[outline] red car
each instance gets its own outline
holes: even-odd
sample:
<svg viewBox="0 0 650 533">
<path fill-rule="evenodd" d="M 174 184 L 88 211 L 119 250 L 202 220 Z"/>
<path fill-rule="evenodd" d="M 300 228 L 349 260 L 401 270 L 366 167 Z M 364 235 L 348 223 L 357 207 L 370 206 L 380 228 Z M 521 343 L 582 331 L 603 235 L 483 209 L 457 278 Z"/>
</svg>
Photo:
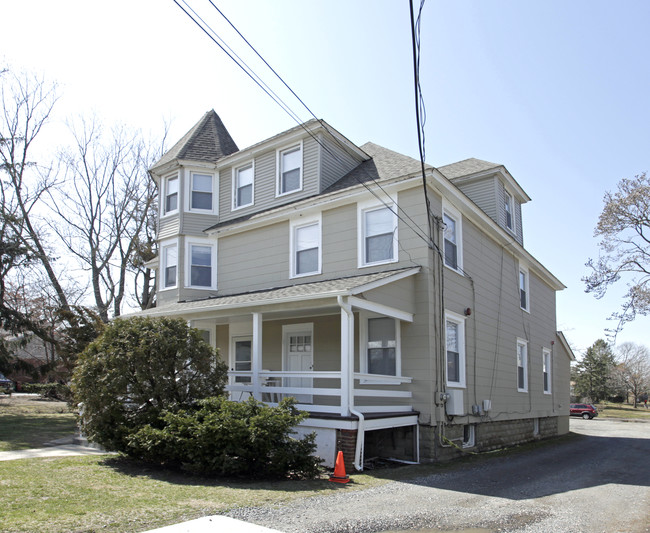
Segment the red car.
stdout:
<svg viewBox="0 0 650 533">
<path fill-rule="evenodd" d="M 594 418 L 594 417 L 598 416 L 598 412 L 595 406 L 588 404 L 570 404 L 570 416 L 580 416 L 585 420 Z"/>
</svg>

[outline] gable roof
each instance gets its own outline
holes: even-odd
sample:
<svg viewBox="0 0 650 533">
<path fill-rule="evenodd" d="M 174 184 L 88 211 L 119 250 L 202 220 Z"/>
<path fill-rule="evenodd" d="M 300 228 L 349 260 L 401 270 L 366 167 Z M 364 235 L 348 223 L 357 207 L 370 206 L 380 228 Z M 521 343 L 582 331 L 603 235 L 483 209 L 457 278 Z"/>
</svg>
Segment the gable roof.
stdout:
<svg viewBox="0 0 650 533">
<path fill-rule="evenodd" d="M 151 171 L 177 159 L 186 160 L 214 162 L 223 157 L 238 151 L 238 147 L 228 132 L 220 118 L 214 110 L 210 110 L 169 150 L 151 167 Z"/>
<path fill-rule="evenodd" d="M 344 189 L 363 183 L 371 181 L 378 181 L 405 176 L 416 173 L 421 172 L 421 162 L 408 156 L 393 151 L 373 143 L 368 142 L 359 147 L 372 158 L 364 161 L 324 191 L 326 193 Z M 431 165 L 425 165 L 425 168 L 431 169 Z"/>
<path fill-rule="evenodd" d="M 502 167 L 503 165 L 490 162 L 474 158 L 471 158 L 440 167 L 437 169 L 446 177 L 451 180 L 455 178 Z"/>
</svg>

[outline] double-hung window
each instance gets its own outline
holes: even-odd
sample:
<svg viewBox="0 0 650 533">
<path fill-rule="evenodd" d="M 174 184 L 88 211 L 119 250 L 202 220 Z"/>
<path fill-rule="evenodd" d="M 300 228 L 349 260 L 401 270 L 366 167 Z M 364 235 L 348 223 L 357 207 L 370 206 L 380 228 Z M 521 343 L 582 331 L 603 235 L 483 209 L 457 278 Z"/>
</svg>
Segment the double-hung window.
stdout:
<svg viewBox="0 0 650 533">
<path fill-rule="evenodd" d="M 177 243 L 161 244 L 162 258 L 162 263 L 161 267 L 162 277 L 162 290 L 177 287 L 178 248 Z"/>
<path fill-rule="evenodd" d="M 448 386 L 459 387 L 466 387 L 465 369 L 466 365 L 465 350 L 465 342 L 464 317 L 449 312 L 445 312 L 446 332 L 446 377 Z"/>
<path fill-rule="evenodd" d="M 277 195 L 287 194 L 302 189 L 302 144 L 297 145 L 278 152 L 278 178 Z"/>
<path fill-rule="evenodd" d="M 252 162 L 246 165 L 233 170 L 233 209 L 237 209 L 254 204 L 254 167 Z"/>
<path fill-rule="evenodd" d="M 528 374 L 527 370 L 528 364 L 528 341 L 521 339 L 517 339 L 517 390 L 520 392 L 528 392 Z"/>
<path fill-rule="evenodd" d="M 551 394 L 551 355 L 551 350 L 544 348 L 542 352 L 542 359 L 543 381 L 543 392 L 546 394 Z"/>
<path fill-rule="evenodd" d="M 505 216 L 506 228 L 514 232 L 514 208 L 513 199 L 512 195 L 505 191 L 504 192 L 504 208 Z"/>
<path fill-rule="evenodd" d="M 292 271 L 291 273 L 293 277 L 317 274 L 321 273 L 321 228 L 320 219 L 316 219 L 311 221 L 306 221 L 298 225 L 292 225 L 292 239 L 291 243 L 292 257 Z"/>
<path fill-rule="evenodd" d="M 360 242 L 360 266 L 397 262 L 397 217 L 394 211 L 395 207 L 391 205 L 389 206 L 374 207 L 360 210 L 360 225 L 361 229 Z"/>
<path fill-rule="evenodd" d="M 528 270 L 520 266 L 519 271 L 519 297 L 521 310 L 522 309 L 529 312 L 530 311 L 529 290 L 529 275 Z"/>
<path fill-rule="evenodd" d="M 208 211 L 212 212 L 213 208 L 213 176 L 208 174 L 191 173 L 190 178 L 190 210 L 204 211 Z"/>
<path fill-rule="evenodd" d="M 164 183 L 164 214 L 168 214 L 174 212 L 178 210 L 179 180 L 177 176 L 166 179 Z"/>
<path fill-rule="evenodd" d="M 187 283 L 189 287 L 198 288 L 212 289 L 216 288 L 216 244 L 199 241 L 194 242 L 190 241 L 187 245 Z"/>
<path fill-rule="evenodd" d="M 365 345 L 367 371 L 371 374 L 392 375 L 390 376 L 400 375 L 401 370 L 399 363 L 399 323 L 396 319 L 389 317 L 368 317 L 366 323 L 366 347 Z"/>
<path fill-rule="evenodd" d="M 444 229 L 443 233 L 444 249 L 444 264 L 451 269 L 458 271 L 462 271 L 462 221 L 460 212 L 448 205 L 443 207 L 443 219 Z"/>
</svg>

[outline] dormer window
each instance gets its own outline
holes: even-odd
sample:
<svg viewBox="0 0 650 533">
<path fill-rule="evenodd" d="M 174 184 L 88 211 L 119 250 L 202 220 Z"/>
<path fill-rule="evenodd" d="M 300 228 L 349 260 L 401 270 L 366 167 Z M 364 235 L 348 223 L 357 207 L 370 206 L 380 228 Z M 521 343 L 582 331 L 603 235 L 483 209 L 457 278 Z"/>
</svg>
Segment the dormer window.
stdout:
<svg viewBox="0 0 650 533">
<path fill-rule="evenodd" d="M 178 201 L 179 181 L 177 177 L 166 178 L 164 187 L 165 189 L 165 203 L 164 214 L 168 214 L 178 210 Z"/>
<path fill-rule="evenodd" d="M 278 196 L 297 191 L 302 189 L 302 145 L 300 144 L 278 152 Z"/>
<path fill-rule="evenodd" d="M 253 163 L 249 163 L 249 164 L 233 170 L 233 210 L 250 205 L 254 204 L 254 170 Z"/>
<path fill-rule="evenodd" d="M 191 173 L 190 199 L 190 210 L 211 211 L 213 210 L 213 176 L 207 174 Z"/>
<path fill-rule="evenodd" d="M 504 193 L 504 202 L 505 220 L 507 229 L 514 231 L 514 207 L 513 198 L 506 190 Z"/>
</svg>

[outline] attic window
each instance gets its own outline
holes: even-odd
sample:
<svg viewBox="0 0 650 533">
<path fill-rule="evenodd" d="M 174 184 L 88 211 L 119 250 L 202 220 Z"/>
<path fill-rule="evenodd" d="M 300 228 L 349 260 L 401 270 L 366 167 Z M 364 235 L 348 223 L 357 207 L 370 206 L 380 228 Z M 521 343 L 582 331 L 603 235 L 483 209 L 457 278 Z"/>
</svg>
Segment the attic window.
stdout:
<svg viewBox="0 0 650 533">
<path fill-rule="evenodd" d="M 279 162 L 278 160 L 279 170 L 278 195 L 286 194 L 302 189 L 302 146 L 298 145 L 279 152 Z"/>
<path fill-rule="evenodd" d="M 504 208 L 506 219 L 506 226 L 511 232 L 514 228 L 513 219 L 514 221 L 513 212 L 513 199 L 511 195 L 506 191 L 504 193 Z"/>
</svg>

